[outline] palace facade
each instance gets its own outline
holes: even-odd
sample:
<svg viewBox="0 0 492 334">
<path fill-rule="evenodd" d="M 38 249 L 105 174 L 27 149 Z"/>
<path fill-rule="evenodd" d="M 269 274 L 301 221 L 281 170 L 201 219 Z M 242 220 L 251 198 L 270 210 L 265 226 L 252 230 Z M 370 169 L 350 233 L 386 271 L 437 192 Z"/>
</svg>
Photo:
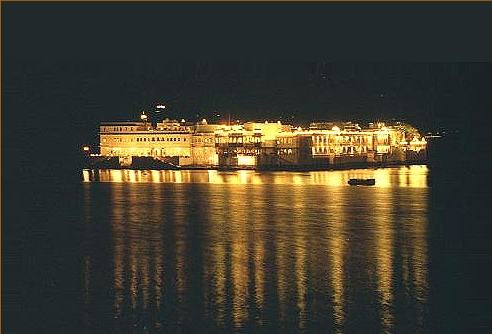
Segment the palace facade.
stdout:
<svg viewBox="0 0 492 334">
<path fill-rule="evenodd" d="M 329 166 L 346 163 L 399 162 L 425 160 L 427 140 L 420 136 L 415 128 L 403 123 L 388 124 L 382 123 L 370 123 L 364 127 L 352 122 L 335 123 L 331 122 L 322 122 L 312 123 L 308 129 L 275 122 L 248 122 L 233 125 L 209 124 L 205 119 L 196 124 L 176 120 L 166 119 L 155 124 L 148 122 L 146 115 L 142 113 L 140 122 L 105 122 L 100 125 L 100 156 L 118 157 L 121 165 L 130 164 L 133 157 L 151 157 L 157 160 L 172 162 L 178 166 L 214 167 L 218 166 L 235 167 L 318 166 Z"/>
</svg>

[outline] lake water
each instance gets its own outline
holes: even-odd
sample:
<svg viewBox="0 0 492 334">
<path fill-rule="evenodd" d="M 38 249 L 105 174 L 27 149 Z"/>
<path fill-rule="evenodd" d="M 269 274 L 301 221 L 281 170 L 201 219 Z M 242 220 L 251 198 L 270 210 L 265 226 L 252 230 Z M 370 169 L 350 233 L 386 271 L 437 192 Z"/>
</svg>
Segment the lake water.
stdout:
<svg viewBox="0 0 492 334">
<path fill-rule="evenodd" d="M 432 279 L 435 259 L 430 243 L 443 239 L 433 233 L 430 208 L 432 204 L 428 166 L 418 165 L 394 168 L 304 172 L 206 171 L 140 171 L 126 170 L 82 171 L 83 213 L 79 221 L 83 231 L 80 298 L 77 308 L 81 313 L 80 329 L 87 332 L 101 331 L 119 333 L 234 332 L 325 333 L 429 333 L 444 328 L 439 321 L 457 322 L 446 318 L 446 293 L 438 286 L 449 283 Z M 376 178 L 376 186 L 348 186 L 348 178 Z"/>
<path fill-rule="evenodd" d="M 14 235 L 12 229 L 18 229 L 19 240 L 3 238 L 3 247 L 20 249 L 20 257 L 3 252 L 4 275 L 2 285 L 19 287 L 20 296 L 3 291 L 4 329 L 23 327 L 23 333 L 463 333 L 468 312 L 463 254 L 467 222 L 463 218 L 464 198 L 457 171 L 445 167 L 449 163 L 437 165 L 313 172 L 185 171 L 79 170 L 76 182 L 61 182 L 60 178 L 40 178 L 38 182 L 27 184 L 16 209 L 6 206 L 10 221 L 21 223 L 3 226 L 4 236 Z M 376 186 L 348 186 L 349 178 L 376 178 Z M 10 263 L 20 263 L 18 273 Z M 5 179 L 13 186 L 15 179 Z"/>
</svg>

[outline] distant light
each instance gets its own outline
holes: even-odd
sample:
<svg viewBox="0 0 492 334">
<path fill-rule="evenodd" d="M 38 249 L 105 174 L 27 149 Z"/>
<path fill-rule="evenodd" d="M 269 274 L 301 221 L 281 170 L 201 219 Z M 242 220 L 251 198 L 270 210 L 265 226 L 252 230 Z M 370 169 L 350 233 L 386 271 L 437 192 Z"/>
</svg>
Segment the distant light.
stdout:
<svg viewBox="0 0 492 334">
<path fill-rule="evenodd" d="M 90 151 L 90 147 L 88 146 L 84 146 L 83 149 L 83 151 L 87 152 Z"/>
<path fill-rule="evenodd" d="M 186 122 L 185 119 L 181 119 L 181 122 L 184 123 Z"/>
<path fill-rule="evenodd" d="M 333 126 L 332 129 L 332 131 L 340 131 L 340 128 L 337 126 Z"/>
<path fill-rule="evenodd" d="M 144 121 L 147 120 L 147 115 L 145 115 L 144 111 L 140 117 L 142 121 L 143 119 Z"/>
<path fill-rule="evenodd" d="M 156 109 L 164 109 L 167 107 L 164 105 L 158 105 L 157 104 Z"/>
</svg>

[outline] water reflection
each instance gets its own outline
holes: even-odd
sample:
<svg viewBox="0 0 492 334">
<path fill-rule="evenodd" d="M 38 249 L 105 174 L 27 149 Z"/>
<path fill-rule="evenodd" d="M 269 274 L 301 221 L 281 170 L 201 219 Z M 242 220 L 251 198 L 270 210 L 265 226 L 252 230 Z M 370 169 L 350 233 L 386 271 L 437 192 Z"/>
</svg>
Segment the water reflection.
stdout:
<svg viewBox="0 0 492 334">
<path fill-rule="evenodd" d="M 127 170 L 83 171 L 85 194 L 85 216 L 88 228 L 96 228 L 97 224 L 109 226 L 109 282 L 111 311 L 108 316 L 117 332 L 139 331 L 166 332 L 201 330 L 207 332 L 251 332 L 270 329 L 292 332 L 324 332 L 347 333 L 365 331 L 385 333 L 425 331 L 428 299 L 427 220 L 427 170 L 425 165 L 387 169 L 294 173 L 281 172 L 261 173 L 250 171 L 227 172 L 211 171 L 131 171 Z M 91 289 L 97 268 L 90 264 L 104 261 L 104 257 L 90 248 L 84 260 L 84 301 L 98 303 L 102 297 Z M 376 187 L 349 187 L 345 181 L 354 177 L 376 177 Z M 86 247 L 95 248 L 89 241 Z M 400 308 L 410 304 L 413 308 Z"/>
<path fill-rule="evenodd" d="M 344 259 L 346 244 L 349 240 L 346 234 L 345 225 L 346 218 L 344 211 L 344 203 L 345 199 L 340 193 L 336 193 L 331 200 L 325 193 L 327 220 L 332 223 L 327 225 L 326 234 L 329 269 L 328 284 L 330 288 L 333 313 L 333 321 L 334 333 L 343 333 L 343 328 L 345 320 L 344 300 L 345 296 L 345 292 L 344 283 L 346 275 L 344 271 L 345 266 Z"/>
<path fill-rule="evenodd" d="M 316 185 L 343 186 L 347 185 L 348 180 L 352 178 L 376 178 L 376 187 L 382 187 L 386 188 L 395 186 L 402 187 L 423 188 L 427 187 L 427 165 L 411 165 L 413 166 L 375 169 L 362 169 L 335 171 L 287 172 L 260 172 L 249 170 L 228 171 L 206 170 L 153 170 L 149 171 L 143 170 L 82 170 L 82 182 L 151 183 L 187 183 L 236 184 L 272 184 Z"/>
<path fill-rule="evenodd" d="M 382 332 L 387 333 L 391 333 L 394 326 L 393 289 L 394 245 L 394 233 L 395 229 L 392 225 L 394 220 L 392 216 L 392 205 L 382 205 L 385 203 L 392 203 L 393 194 L 389 192 L 383 193 L 378 191 L 373 198 L 372 206 L 374 209 L 374 225 L 373 225 L 375 257 L 376 263 L 377 286 Z"/>
</svg>

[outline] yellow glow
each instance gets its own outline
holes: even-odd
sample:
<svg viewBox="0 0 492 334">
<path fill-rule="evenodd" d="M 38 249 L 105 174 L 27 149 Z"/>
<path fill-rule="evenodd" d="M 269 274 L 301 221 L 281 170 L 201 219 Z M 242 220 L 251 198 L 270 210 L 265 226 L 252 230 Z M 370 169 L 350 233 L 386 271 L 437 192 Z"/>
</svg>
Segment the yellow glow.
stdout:
<svg viewBox="0 0 492 334">
<path fill-rule="evenodd" d="M 255 166 L 256 164 L 256 157 L 254 156 L 252 156 L 238 155 L 238 165 L 241 166 Z"/>
<path fill-rule="evenodd" d="M 150 176 L 151 174 L 151 182 L 156 183 L 160 183 L 160 175 L 159 171 L 155 170 L 152 170 Z"/>
<path fill-rule="evenodd" d="M 390 205 L 377 205 L 377 203 L 390 203 L 392 195 L 387 192 L 375 192 L 373 199 L 375 204 L 373 207 L 376 213 L 377 221 L 375 221 L 374 232 L 375 247 L 377 268 L 377 280 L 379 295 L 379 300 L 382 312 L 381 317 L 381 324 L 385 332 L 389 332 L 393 326 L 394 322 L 394 315 L 392 311 L 392 306 L 394 298 L 393 291 L 393 282 L 392 278 L 393 274 L 394 250 L 394 231 L 391 207 Z"/>
<path fill-rule="evenodd" d="M 178 295 L 178 299 L 181 303 L 183 301 L 187 285 L 186 277 L 187 277 L 187 260 L 188 258 L 186 253 L 187 249 L 187 245 L 184 241 L 177 238 L 175 246 L 176 252 L 175 266 L 176 274 L 176 284 Z M 186 215 L 187 217 L 185 202 L 185 198 L 179 196 L 175 197 L 175 201 L 174 205 L 175 209 L 173 218 L 176 222 L 176 234 L 182 236 L 186 235 L 187 231 L 187 222 Z"/>
<path fill-rule="evenodd" d="M 291 185 L 293 184 L 302 186 L 319 185 L 334 187 L 347 187 L 349 179 L 354 178 L 362 179 L 375 178 L 376 184 L 370 188 L 406 187 L 419 188 L 427 188 L 428 167 L 424 165 L 415 165 L 408 167 L 369 169 L 361 169 L 330 171 L 314 171 L 306 173 L 288 172 L 270 172 L 263 178 L 263 173 L 252 170 L 227 171 L 207 170 L 153 170 L 149 171 L 135 170 L 82 170 L 82 182 L 131 182 L 174 183 L 201 183 L 224 184 L 263 184 L 267 183 Z"/>
<path fill-rule="evenodd" d="M 83 182 L 91 182 L 90 174 L 88 170 L 83 170 L 82 172 L 83 178 Z"/>
<path fill-rule="evenodd" d="M 307 305 L 306 297 L 307 293 L 307 278 L 308 278 L 306 265 L 307 259 L 307 251 L 308 247 L 305 232 L 307 228 L 306 223 L 306 207 L 304 206 L 295 205 L 294 207 L 296 214 L 296 220 L 293 225 L 295 231 L 294 246 L 294 251 L 295 261 L 294 266 L 296 281 L 297 307 L 298 311 L 298 316 L 299 330 L 301 333 L 304 329 L 306 319 Z M 293 199 L 293 203 L 300 203 L 302 195 L 298 192 L 294 192 Z"/>
<path fill-rule="evenodd" d="M 328 282 L 332 292 L 333 304 L 333 315 L 336 327 L 334 333 L 342 333 L 343 325 L 345 321 L 345 297 L 344 282 L 346 278 L 344 273 L 346 248 L 346 229 L 345 224 L 347 220 L 344 203 L 345 199 L 339 192 L 337 196 L 322 196 L 326 201 L 326 213 L 332 223 L 328 225 L 326 231 L 327 235 L 326 240 L 327 240 L 328 258 L 329 273 Z"/>
<path fill-rule="evenodd" d="M 90 147 L 88 146 L 84 146 L 83 149 L 83 151 L 88 152 L 90 149 Z"/>
<path fill-rule="evenodd" d="M 121 170 L 109 170 L 109 178 L 114 182 L 122 182 L 123 180 L 123 171 Z"/>
</svg>

